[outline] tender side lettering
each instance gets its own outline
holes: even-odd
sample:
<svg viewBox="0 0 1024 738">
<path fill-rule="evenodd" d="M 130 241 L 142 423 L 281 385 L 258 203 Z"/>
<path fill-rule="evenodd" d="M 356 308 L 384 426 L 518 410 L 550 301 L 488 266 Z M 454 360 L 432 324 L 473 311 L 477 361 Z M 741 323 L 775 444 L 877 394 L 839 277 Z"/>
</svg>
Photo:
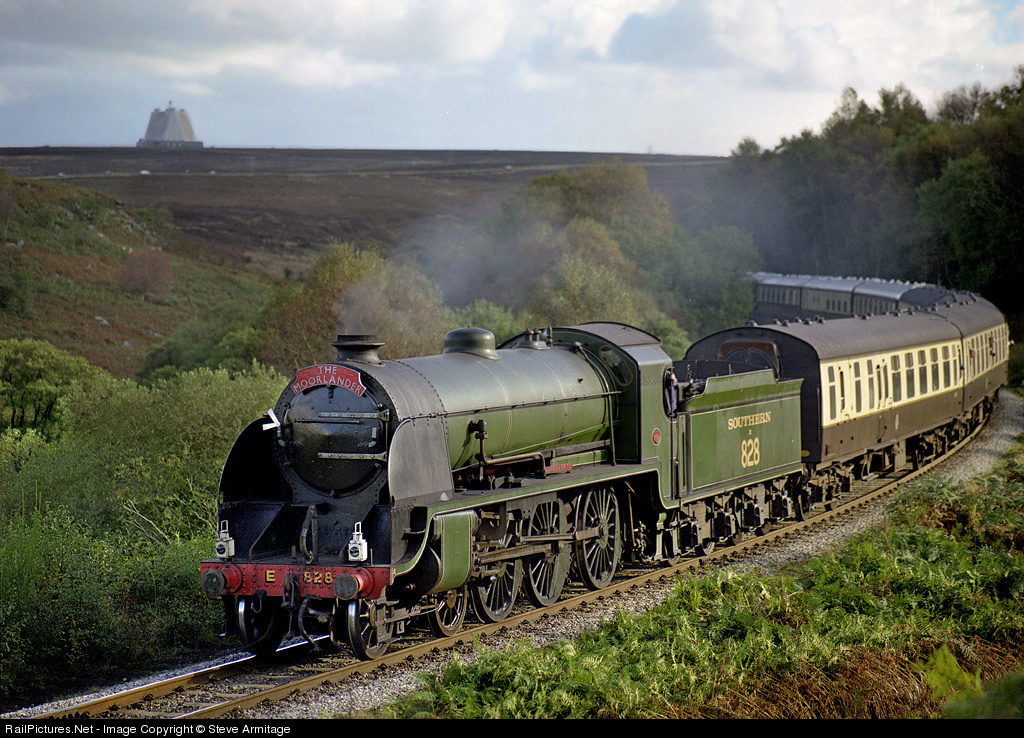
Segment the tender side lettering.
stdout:
<svg viewBox="0 0 1024 738">
<path fill-rule="evenodd" d="M 769 423 L 771 422 L 771 410 L 765 412 L 757 413 L 728 419 L 728 429 L 732 430 Z"/>
</svg>

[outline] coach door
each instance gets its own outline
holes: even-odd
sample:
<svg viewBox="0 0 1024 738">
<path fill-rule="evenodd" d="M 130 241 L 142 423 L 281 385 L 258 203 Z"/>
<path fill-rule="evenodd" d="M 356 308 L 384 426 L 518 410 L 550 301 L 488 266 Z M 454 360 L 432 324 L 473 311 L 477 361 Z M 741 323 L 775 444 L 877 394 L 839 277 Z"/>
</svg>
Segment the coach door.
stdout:
<svg viewBox="0 0 1024 738">
<path fill-rule="evenodd" d="M 877 442 L 881 442 L 886 438 L 887 428 L 887 408 L 891 407 L 891 399 L 889 389 L 889 375 L 888 366 L 884 357 L 879 357 L 874 367 L 875 379 L 875 386 L 877 390 L 877 404 L 873 410 L 876 416 L 877 429 Z"/>
</svg>

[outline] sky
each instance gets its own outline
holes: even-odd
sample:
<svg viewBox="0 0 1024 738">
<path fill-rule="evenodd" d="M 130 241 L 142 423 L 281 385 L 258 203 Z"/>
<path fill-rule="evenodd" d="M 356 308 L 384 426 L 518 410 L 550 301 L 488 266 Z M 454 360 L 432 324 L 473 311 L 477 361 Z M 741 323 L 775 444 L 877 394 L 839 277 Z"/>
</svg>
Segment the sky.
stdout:
<svg viewBox="0 0 1024 738">
<path fill-rule="evenodd" d="M 151 111 L 171 105 L 187 111 L 197 137 L 208 146 L 232 147 L 533 150 L 727 155 L 746 137 L 767 148 L 806 129 L 817 131 L 837 107 L 844 89 L 851 86 L 868 104 L 877 104 L 879 90 L 904 85 L 931 113 L 944 93 L 975 82 L 990 90 L 1012 81 L 1015 67 L 1024 63 L 1024 0 L 692 0 L 243 0 L 0 0 L 0 146 L 132 146 L 144 135 Z"/>
</svg>

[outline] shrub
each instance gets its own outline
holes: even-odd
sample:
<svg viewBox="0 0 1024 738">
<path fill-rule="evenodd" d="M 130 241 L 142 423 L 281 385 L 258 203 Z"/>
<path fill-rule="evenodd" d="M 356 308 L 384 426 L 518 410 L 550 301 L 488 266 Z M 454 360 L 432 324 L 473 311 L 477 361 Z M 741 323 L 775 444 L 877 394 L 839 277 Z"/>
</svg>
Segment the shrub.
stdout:
<svg viewBox="0 0 1024 738">
<path fill-rule="evenodd" d="M 157 547 L 132 539 L 104 540 L 93 538 L 62 509 L 52 507 L 7 521 L 0 529 L 0 696 L 48 688 L 75 678 L 98 678 L 107 670 L 149 666 L 152 660 L 166 657 L 177 648 L 198 645 L 213 634 L 217 618 L 197 583 L 198 564 L 208 550 L 208 542 L 191 542 Z"/>
<path fill-rule="evenodd" d="M 30 268 L 28 261 L 20 251 L 6 248 L 0 254 L 0 310 L 8 311 L 26 317 L 31 317 L 33 313 L 34 298 L 37 287 L 35 278 Z"/>
<path fill-rule="evenodd" d="M 280 375 L 254 364 L 245 372 L 233 374 L 225 370 L 197 369 L 143 388 L 129 381 L 112 380 L 90 392 L 78 391 L 68 397 L 61 410 L 67 423 L 61 443 L 102 460 L 107 470 L 101 477 L 110 488 L 109 495 L 121 501 L 126 528 L 160 543 L 215 530 L 216 492 L 224 460 L 241 430 L 265 413 L 276 401 L 285 382 Z"/>
<path fill-rule="evenodd" d="M 143 295 L 147 294 L 162 295 L 169 292 L 174 283 L 174 271 L 169 259 L 160 249 L 150 248 L 135 252 L 129 256 L 120 277 L 120 285 L 123 290 L 130 293 Z"/>
<path fill-rule="evenodd" d="M 96 381 L 88 390 L 76 386 L 62 399 L 55 414 L 60 433 L 52 443 L 32 448 L 11 442 L 12 463 L 0 463 L 0 513 L 8 515 L 31 508 L 37 500 L 63 507 L 78 520 L 88 524 L 96 535 L 126 533 L 162 543 L 214 533 L 218 480 L 226 457 L 239 432 L 275 403 L 285 380 L 278 375 L 255 365 L 245 372 L 233 375 L 225 370 L 197 370 L 145 387 L 107 376 Z"/>
</svg>

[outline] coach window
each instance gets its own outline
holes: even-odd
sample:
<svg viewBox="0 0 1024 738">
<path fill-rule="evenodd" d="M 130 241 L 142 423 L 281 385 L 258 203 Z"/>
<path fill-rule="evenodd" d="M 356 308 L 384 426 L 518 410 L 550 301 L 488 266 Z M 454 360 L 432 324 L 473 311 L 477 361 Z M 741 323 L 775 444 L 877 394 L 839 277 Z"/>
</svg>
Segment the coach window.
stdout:
<svg viewBox="0 0 1024 738">
<path fill-rule="evenodd" d="M 900 402 L 902 398 L 902 378 L 900 366 L 900 359 L 899 355 L 893 355 L 890 360 L 892 376 L 892 396 L 894 402 Z"/>
<path fill-rule="evenodd" d="M 931 383 L 931 387 L 933 391 L 938 391 L 941 387 L 939 376 L 940 368 L 938 357 L 938 349 L 932 348 L 930 351 L 930 356 L 931 374 L 932 378 Z"/>
<path fill-rule="evenodd" d="M 835 420 L 837 415 L 836 410 L 836 393 L 834 368 L 830 366 L 828 370 L 829 400 L 830 416 L 830 420 Z"/>
<path fill-rule="evenodd" d="M 874 370 L 874 365 L 872 360 L 867 360 L 867 376 L 868 398 L 868 410 L 874 410 L 875 406 L 874 383 L 875 379 Z"/>
<path fill-rule="evenodd" d="M 918 352 L 918 380 L 918 391 L 920 395 L 925 395 L 928 391 L 928 369 L 926 357 L 926 353 L 923 349 Z"/>
<path fill-rule="evenodd" d="M 943 377 L 943 388 L 948 389 L 951 383 L 951 369 L 950 352 L 948 346 L 942 346 L 942 353 Z"/>
<path fill-rule="evenodd" d="M 906 398 L 911 399 L 915 397 L 914 357 L 912 352 L 909 352 L 904 355 L 905 361 L 905 370 Z"/>
<path fill-rule="evenodd" d="M 854 363 L 853 367 L 854 385 L 854 412 L 858 414 L 862 411 L 861 365 L 859 361 Z"/>
</svg>

